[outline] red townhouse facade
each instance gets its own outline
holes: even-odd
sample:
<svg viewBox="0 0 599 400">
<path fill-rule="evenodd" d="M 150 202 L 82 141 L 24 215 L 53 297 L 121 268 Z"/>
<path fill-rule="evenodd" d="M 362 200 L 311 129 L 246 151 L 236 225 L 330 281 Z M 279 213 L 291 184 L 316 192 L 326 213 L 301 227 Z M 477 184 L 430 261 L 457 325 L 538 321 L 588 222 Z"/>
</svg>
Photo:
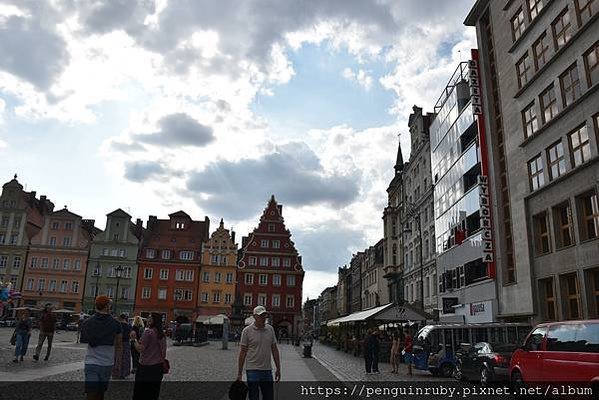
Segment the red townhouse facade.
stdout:
<svg viewBox="0 0 599 400">
<path fill-rule="evenodd" d="M 282 214 L 282 205 L 278 204 L 273 194 L 260 219 L 259 225 L 246 237 L 242 238 L 242 248 L 237 271 L 238 293 L 243 302 L 245 317 L 250 316 L 254 307 L 262 304 L 268 310 L 270 321 L 277 335 L 281 337 L 298 335 L 301 331 L 302 315 L 302 289 L 304 274 L 301 257 L 298 253 L 292 240 L 290 231 L 286 228 Z"/>
<path fill-rule="evenodd" d="M 135 308 L 136 315 L 146 316 L 151 312 L 159 312 L 166 321 L 177 320 L 181 322 L 193 322 L 197 316 L 197 290 L 200 274 L 203 244 L 208 240 L 210 220 L 206 216 L 204 221 L 193 221 L 189 215 L 182 211 L 178 211 L 169 215 L 169 219 L 162 220 L 150 215 L 147 225 L 147 229 L 139 255 Z"/>
</svg>

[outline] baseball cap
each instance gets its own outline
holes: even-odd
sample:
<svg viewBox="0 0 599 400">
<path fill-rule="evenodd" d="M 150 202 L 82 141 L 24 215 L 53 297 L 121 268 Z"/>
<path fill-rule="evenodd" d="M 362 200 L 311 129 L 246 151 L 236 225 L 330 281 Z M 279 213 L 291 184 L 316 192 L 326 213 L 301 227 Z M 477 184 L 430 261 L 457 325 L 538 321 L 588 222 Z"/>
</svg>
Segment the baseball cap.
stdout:
<svg viewBox="0 0 599 400">
<path fill-rule="evenodd" d="M 264 306 L 258 305 L 260 306 L 256 306 L 253 310 L 253 314 L 256 315 L 261 315 L 267 312 L 267 311 Z"/>
</svg>

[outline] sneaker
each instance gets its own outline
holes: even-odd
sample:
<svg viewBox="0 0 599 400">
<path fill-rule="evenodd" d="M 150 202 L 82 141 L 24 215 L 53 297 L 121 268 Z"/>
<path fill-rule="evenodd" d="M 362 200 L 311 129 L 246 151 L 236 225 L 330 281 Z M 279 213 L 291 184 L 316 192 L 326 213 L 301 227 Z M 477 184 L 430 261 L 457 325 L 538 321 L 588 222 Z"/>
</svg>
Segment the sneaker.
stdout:
<svg viewBox="0 0 599 400">
<path fill-rule="evenodd" d="M 18 359 L 16 357 L 13 361 L 13 363 L 18 363 Z"/>
<path fill-rule="evenodd" d="M 49 357 L 47 355 L 44 359 L 44 361 L 48 361 Z"/>
<path fill-rule="evenodd" d="M 35 354 L 33 356 L 33 360 L 38 361 L 39 359 L 39 355 Z"/>
<path fill-rule="evenodd" d="M 377 371 L 372 372 L 375 374 L 380 374 L 380 371 L 377 370 Z"/>
</svg>

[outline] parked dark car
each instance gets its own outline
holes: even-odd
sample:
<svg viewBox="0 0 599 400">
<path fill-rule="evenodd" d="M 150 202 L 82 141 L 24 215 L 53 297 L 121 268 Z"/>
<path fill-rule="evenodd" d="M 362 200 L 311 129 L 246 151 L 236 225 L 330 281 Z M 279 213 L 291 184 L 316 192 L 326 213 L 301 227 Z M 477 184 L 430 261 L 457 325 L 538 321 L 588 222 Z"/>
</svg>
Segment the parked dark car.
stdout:
<svg viewBox="0 0 599 400">
<path fill-rule="evenodd" d="M 584 321 L 568 321 L 540 324 L 530 333 L 521 347 L 516 350 L 512 357 L 510 371 L 510 379 L 516 391 L 526 388 L 527 384 L 542 384 L 556 382 L 564 382 L 580 384 L 593 387 L 595 394 L 599 393 L 599 320 L 588 320 Z"/>
<path fill-rule="evenodd" d="M 456 370 L 455 374 L 456 378 L 462 380 L 474 380 L 479 381 L 481 385 L 486 386 L 493 382 L 505 381 L 509 381 L 509 370 L 511 358 L 513 353 L 517 348 L 517 344 L 493 344 L 486 342 L 480 342 L 457 354 Z"/>
</svg>

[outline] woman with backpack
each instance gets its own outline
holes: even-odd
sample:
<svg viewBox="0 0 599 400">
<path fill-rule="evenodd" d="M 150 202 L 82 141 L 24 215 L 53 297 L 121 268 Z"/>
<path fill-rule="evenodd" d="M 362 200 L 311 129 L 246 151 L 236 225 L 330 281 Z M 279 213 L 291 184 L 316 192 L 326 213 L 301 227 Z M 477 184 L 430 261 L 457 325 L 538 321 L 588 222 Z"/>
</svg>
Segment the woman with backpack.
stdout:
<svg viewBox="0 0 599 400">
<path fill-rule="evenodd" d="M 168 372 L 169 366 L 166 357 L 166 338 L 163 330 L 161 314 L 156 313 L 152 313 L 148 319 L 148 326 L 139 340 L 133 338 L 131 341 L 132 346 L 140 353 L 139 364 L 136 372 L 133 399 L 136 400 L 157 400 L 159 397 L 162 378 L 164 373 Z M 134 337 L 133 332 L 130 337 Z"/>
</svg>

